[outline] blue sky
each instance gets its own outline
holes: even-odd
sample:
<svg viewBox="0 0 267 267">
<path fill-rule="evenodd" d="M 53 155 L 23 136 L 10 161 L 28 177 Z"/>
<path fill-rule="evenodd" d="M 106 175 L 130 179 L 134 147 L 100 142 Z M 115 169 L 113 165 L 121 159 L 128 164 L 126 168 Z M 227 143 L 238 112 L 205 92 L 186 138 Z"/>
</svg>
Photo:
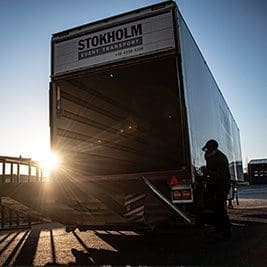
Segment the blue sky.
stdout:
<svg viewBox="0 0 267 267">
<path fill-rule="evenodd" d="M 155 0 L 138 1 L 130 0 L 48 0 L 44 1 L 32 0 L 0 0 L 0 27 L 1 31 L 0 52 L 0 77 L 1 81 L 0 90 L 0 106 L 1 124 L 0 155 L 16 156 L 20 155 L 32 157 L 36 159 L 49 150 L 49 110 L 48 95 L 50 68 L 50 42 L 51 34 L 59 31 L 155 3 L 160 2 Z M 249 160 L 255 158 L 267 158 L 267 66 L 267 0 L 176 0 L 178 6 L 213 74 L 239 126 L 241 134 L 241 141 L 244 164 Z"/>
</svg>

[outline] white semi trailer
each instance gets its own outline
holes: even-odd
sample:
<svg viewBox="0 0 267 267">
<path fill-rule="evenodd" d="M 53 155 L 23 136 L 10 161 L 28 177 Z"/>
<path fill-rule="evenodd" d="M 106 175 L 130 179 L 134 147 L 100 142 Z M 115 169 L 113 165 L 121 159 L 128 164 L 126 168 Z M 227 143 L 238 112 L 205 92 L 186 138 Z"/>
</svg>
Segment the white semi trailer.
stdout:
<svg viewBox="0 0 267 267">
<path fill-rule="evenodd" d="M 51 60 L 50 107 L 51 147 L 60 156 L 60 166 L 54 173 L 50 182 L 45 185 L 31 185 L 30 195 L 39 199 L 38 203 L 20 197 L 20 201 L 34 207 L 46 215 L 67 225 L 72 229 L 77 226 L 82 229 L 125 227 L 142 227 L 181 223 L 193 223 L 196 215 L 203 206 L 201 188 L 197 181 L 198 170 L 205 164 L 201 149 L 207 140 L 216 139 L 229 159 L 232 179 L 242 179 L 241 153 L 238 127 L 203 57 L 187 27 L 175 3 L 171 1 L 161 3 L 54 34 L 51 43 L 52 51 Z"/>
</svg>

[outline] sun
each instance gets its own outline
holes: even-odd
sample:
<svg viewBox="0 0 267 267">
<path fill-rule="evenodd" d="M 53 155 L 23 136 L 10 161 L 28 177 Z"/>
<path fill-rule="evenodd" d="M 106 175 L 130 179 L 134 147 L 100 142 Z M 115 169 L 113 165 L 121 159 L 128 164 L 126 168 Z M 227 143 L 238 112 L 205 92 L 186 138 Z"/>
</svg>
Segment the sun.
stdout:
<svg viewBox="0 0 267 267">
<path fill-rule="evenodd" d="M 54 152 L 50 151 L 46 156 L 45 158 L 39 160 L 41 166 L 45 174 L 49 175 L 52 171 L 58 168 L 59 164 L 59 159 L 58 155 Z"/>
<path fill-rule="evenodd" d="M 39 166 L 42 170 L 42 176 L 45 180 L 49 180 L 49 176 L 51 176 L 53 171 L 60 168 L 60 162 L 61 162 L 60 158 L 61 158 L 59 153 L 55 150 L 51 149 L 50 142 L 48 136 L 42 135 L 38 136 L 36 136 L 29 142 L 25 142 L 22 151 L 21 155 L 26 158 L 32 158 L 30 159 L 40 164 L 39 165 Z"/>
<path fill-rule="evenodd" d="M 52 172 L 53 171 L 59 168 L 60 162 L 59 154 L 54 151 L 47 150 L 43 150 L 42 153 L 35 153 L 35 154 L 34 158 L 39 162 L 40 166 L 42 169 L 44 178 L 49 178 Z"/>
</svg>

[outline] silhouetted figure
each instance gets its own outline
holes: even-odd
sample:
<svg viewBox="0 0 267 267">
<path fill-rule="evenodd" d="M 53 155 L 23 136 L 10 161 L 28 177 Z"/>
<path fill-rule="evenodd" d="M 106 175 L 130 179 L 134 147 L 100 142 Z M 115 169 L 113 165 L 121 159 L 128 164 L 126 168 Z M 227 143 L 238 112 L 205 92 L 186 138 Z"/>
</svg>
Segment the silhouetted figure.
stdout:
<svg viewBox="0 0 267 267">
<path fill-rule="evenodd" d="M 211 222 L 214 226 L 214 230 L 216 234 L 219 234 L 223 237 L 231 237 L 231 224 L 226 208 L 226 204 L 227 196 L 229 192 L 230 188 L 230 180 L 229 163 L 227 158 L 218 148 L 218 142 L 211 139 L 205 145 L 202 149 L 205 153 L 206 166 L 203 170 L 205 176 L 207 180 L 206 183 L 206 194 L 208 202 L 208 207 L 213 211 L 212 218 L 212 222 Z"/>
</svg>

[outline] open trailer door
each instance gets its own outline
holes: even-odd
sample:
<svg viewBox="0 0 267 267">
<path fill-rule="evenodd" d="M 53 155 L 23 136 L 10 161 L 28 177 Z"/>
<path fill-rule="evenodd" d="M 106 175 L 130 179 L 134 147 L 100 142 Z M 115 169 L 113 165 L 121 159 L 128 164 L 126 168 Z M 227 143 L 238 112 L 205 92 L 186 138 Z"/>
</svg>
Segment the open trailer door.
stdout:
<svg viewBox="0 0 267 267">
<path fill-rule="evenodd" d="M 86 195 L 95 197 L 118 214 L 130 222 L 166 221 L 170 212 L 169 205 L 163 204 L 162 199 L 184 203 L 193 201 L 187 143 L 188 135 L 185 128 L 184 106 L 179 79 L 177 47 L 176 5 L 172 2 L 160 4 L 118 16 L 106 21 L 101 21 L 53 35 L 52 42 L 52 63 L 50 112 L 51 136 L 52 149 L 61 157 L 61 167 L 53 175 L 53 179 L 60 189 L 64 188 L 65 194 L 59 194 L 58 200 L 70 206 L 77 200 L 83 205 L 87 202 Z M 177 179 L 183 180 L 184 193 L 181 198 L 171 199 L 178 196 L 181 191 L 177 186 L 173 192 L 168 183 L 172 177 L 168 172 L 187 173 Z M 157 191 L 152 190 L 140 177 L 149 173 L 154 175 L 146 175 Z M 144 208 L 140 207 L 133 208 L 132 198 L 144 203 Z M 155 204 L 154 214 L 148 214 L 153 201 L 161 204 Z M 157 201 L 155 192 L 165 196 Z M 80 191 L 84 191 L 85 197 L 81 197 Z M 144 216 L 130 216 L 143 213 Z"/>
</svg>

